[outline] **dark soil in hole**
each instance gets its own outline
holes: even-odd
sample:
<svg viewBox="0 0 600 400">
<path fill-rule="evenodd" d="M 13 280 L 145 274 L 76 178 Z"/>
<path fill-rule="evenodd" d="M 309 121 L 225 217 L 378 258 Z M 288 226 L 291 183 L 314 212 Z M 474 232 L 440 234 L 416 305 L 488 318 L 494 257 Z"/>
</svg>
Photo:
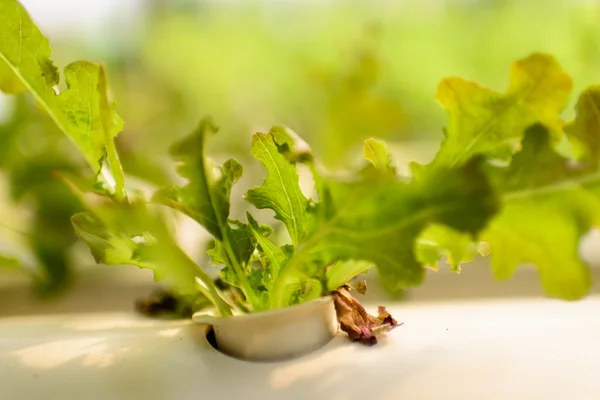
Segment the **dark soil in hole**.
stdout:
<svg viewBox="0 0 600 400">
<path fill-rule="evenodd" d="M 170 293 L 163 290 L 158 290 L 150 295 L 146 298 L 138 299 L 135 304 L 136 311 L 148 317 L 155 317 L 189 318 L 192 316 L 193 312 L 192 308 L 183 301 Z"/>
</svg>

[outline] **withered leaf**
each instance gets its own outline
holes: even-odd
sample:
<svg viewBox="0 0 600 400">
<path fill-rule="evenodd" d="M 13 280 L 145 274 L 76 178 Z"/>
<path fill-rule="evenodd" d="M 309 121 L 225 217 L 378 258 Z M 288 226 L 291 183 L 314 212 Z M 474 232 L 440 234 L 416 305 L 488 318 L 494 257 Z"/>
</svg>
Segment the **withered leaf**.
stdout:
<svg viewBox="0 0 600 400">
<path fill-rule="evenodd" d="M 341 329 L 348 334 L 349 338 L 353 341 L 357 341 L 370 346 L 377 344 L 377 337 L 382 334 L 388 332 L 403 324 L 397 322 L 384 306 L 379 306 L 377 317 L 370 315 L 360 303 L 350 292 L 348 286 L 344 286 L 332 292 L 337 316 Z"/>
</svg>

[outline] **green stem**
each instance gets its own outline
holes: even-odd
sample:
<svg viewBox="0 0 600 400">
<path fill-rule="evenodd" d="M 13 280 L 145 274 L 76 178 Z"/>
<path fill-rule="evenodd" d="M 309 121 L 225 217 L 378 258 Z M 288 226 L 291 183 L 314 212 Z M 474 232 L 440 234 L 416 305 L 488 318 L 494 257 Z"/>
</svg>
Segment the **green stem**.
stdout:
<svg viewBox="0 0 600 400">
<path fill-rule="evenodd" d="M 115 145 L 113 140 L 107 138 L 106 147 L 108 163 L 110 170 L 112 176 L 115 181 L 114 193 L 118 201 L 128 203 L 127 195 L 125 187 L 125 182 L 124 173 L 119 160 Z"/>
<path fill-rule="evenodd" d="M 240 288 L 244 294 L 248 302 L 256 309 L 259 305 L 253 290 L 248 280 L 245 272 L 246 272 L 238 262 L 230 242 L 230 236 L 228 227 L 225 227 L 220 230 L 223 232 L 223 245 L 230 265 L 233 269 L 238 279 L 240 284 Z"/>
<path fill-rule="evenodd" d="M 218 309 L 222 316 L 233 316 L 231 307 L 221 296 L 218 290 L 215 286 L 212 279 L 205 273 L 203 269 L 186 256 L 186 258 L 189 262 L 194 268 L 197 278 L 201 281 L 204 286 L 200 285 L 199 286 L 204 295 L 208 297 Z"/>
<path fill-rule="evenodd" d="M 110 128 L 107 124 L 107 121 L 111 119 L 110 116 L 112 109 L 106 96 L 101 96 L 101 103 L 100 108 L 102 128 L 104 136 L 105 146 L 109 168 L 112 176 L 115 182 L 114 192 L 118 201 L 123 201 L 128 202 L 125 186 L 125 179 L 124 174 L 118 155 Z M 99 86 L 104 91 L 106 91 L 108 86 L 107 82 L 106 73 L 104 67 L 100 65 L 99 80 Z"/>
<path fill-rule="evenodd" d="M 302 251 L 296 251 L 291 258 L 288 263 L 285 264 L 274 283 L 271 295 L 271 300 L 270 305 L 272 309 L 283 308 L 289 306 L 289 293 L 286 289 L 292 277 L 292 272 L 298 269 L 301 265 L 305 257 L 308 253 L 305 246 Z"/>
</svg>

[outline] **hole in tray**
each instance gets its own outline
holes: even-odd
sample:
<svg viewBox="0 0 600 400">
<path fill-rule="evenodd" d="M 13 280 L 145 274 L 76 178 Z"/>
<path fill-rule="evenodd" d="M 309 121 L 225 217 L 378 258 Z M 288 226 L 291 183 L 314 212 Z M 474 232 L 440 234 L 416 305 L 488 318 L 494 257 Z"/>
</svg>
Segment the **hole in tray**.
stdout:
<svg viewBox="0 0 600 400">
<path fill-rule="evenodd" d="M 209 343 L 215 350 L 219 351 L 217 344 L 215 335 L 214 330 L 212 326 L 210 326 L 207 330 L 206 334 L 206 338 Z"/>
<path fill-rule="evenodd" d="M 205 332 L 205 337 L 210 346 L 222 355 L 235 360 L 253 363 L 264 363 L 268 364 L 273 363 L 280 363 L 300 358 L 312 353 L 316 352 L 327 345 L 334 338 L 331 338 L 328 342 L 324 343 L 320 346 L 308 351 L 303 354 L 295 354 L 291 351 L 289 355 L 282 355 L 276 358 L 249 358 L 237 356 L 219 348 L 217 342 L 214 327 L 208 325 Z"/>
</svg>

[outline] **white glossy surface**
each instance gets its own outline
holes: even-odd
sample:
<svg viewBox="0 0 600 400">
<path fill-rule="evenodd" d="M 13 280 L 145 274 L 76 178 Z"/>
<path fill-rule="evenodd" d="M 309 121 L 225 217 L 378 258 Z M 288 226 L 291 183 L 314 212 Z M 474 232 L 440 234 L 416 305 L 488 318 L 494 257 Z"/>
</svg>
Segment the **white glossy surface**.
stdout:
<svg viewBox="0 0 600 400">
<path fill-rule="evenodd" d="M 341 335 L 316 352 L 292 361 L 277 363 L 250 363 L 230 358 L 215 351 L 203 338 L 201 326 L 183 322 L 151 321 L 128 314 L 107 314 L 0 319 L 0 399 L 200 399 L 210 395 L 214 399 L 445 399 L 503 399 L 598 399 L 600 392 L 600 298 L 574 303 L 551 301 L 507 301 L 470 303 L 405 305 L 390 308 L 405 325 L 392 332 L 385 341 L 372 348 L 350 343 Z"/>
</svg>

